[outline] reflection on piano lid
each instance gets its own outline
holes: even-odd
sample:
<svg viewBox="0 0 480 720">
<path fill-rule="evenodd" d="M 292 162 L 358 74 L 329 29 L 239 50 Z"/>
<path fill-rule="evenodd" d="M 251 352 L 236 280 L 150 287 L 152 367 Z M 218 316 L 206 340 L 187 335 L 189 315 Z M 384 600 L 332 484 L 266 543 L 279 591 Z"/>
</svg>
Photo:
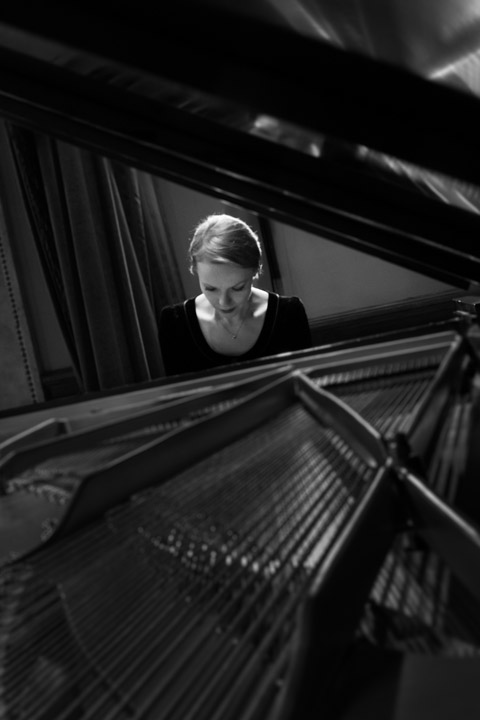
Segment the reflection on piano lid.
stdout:
<svg viewBox="0 0 480 720">
<path fill-rule="evenodd" d="M 261 214 L 463 287 L 480 282 L 479 234 L 479 168 L 470 160 L 479 154 L 480 101 L 468 83 L 448 83 L 448 76 L 478 76 L 478 32 L 475 8 L 460 17 L 448 3 L 436 4 L 437 13 L 428 12 L 415 0 L 399 15 L 396 0 L 383 0 L 381 13 L 364 2 L 334 11 L 332 4 L 302 0 L 287 2 L 224 3 L 211 0 L 182 0 L 161 4 L 121 2 L 114 13 L 101 2 L 70 2 L 70 14 L 60 22 L 61 3 L 52 1 L 40 8 L 31 0 L 23 0 L 0 8 L 0 115 L 10 121 L 78 145 Z M 269 118 L 276 132 L 267 139 L 258 132 Z M 450 61 L 464 49 L 466 64 Z M 435 57 L 435 74 L 428 61 L 427 46 Z M 315 156 L 303 150 L 312 146 L 319 152 Z"/>
<path fill-rule="evenodd" d="M 401 720 L 424 720 L 425 697 L 435 718 L 448 718 L 442 692 L 432 693 L 432 685 L 441 678 L 451 692 L 462 692 L 462 718 L 474 719 L 479 699 L 475 675 L 480 647 L 480 536 L 474 512 L 458 504 L 466 475 L 479 474 L 471 448 L 478 430 L 478 357 L 475 327 L 463 333 L 444 333 L 298 358 L 262 367 L 261 382 L 228 383 L 231 372 L 217 374 L 224 385 L 203 394 L 184 395 L 180 400 L 71 432 L 62 437 L 19 447 L 2 459 L 3 513 L 9 503 L 39 501 L 36 519 L 3 539 L 0 616 L 2 665 L 0 701 L 6 717 L 51 718 L 149 718 L 269 720 L 327 717 L 346 720 L 361 716 Z"/>
</svg>

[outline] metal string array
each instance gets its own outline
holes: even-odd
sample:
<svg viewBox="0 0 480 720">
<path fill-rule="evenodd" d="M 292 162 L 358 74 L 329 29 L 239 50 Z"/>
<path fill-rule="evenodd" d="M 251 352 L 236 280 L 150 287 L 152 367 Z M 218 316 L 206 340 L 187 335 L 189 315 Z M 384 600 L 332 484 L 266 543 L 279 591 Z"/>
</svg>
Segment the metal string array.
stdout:
<svg viewBox="0 0 480 720">
<path fill-rule="evenodd" d="M 454 577 L 449 568 L 438 555 L 426 547 L 414 547 L 408 538 L 399 536 L 394 547 L 387 557 L 374 585 L 362 624 L 362 632 L 372 641 L 385 647 L 405 652 L 429 654 L 446 657 L 478 657 L 480 653 L 480 614 L 477 608 L 478 604 Z"/>
<path fill-rule="evenodd" d="M 480 644 L 480 615 L 471 610 L 475 603 L 467 599 L 468 592 L 454 580 L 448 567 L 426 547 L 415 547 L 408 536 L 400 536 L 394 549 L 389 554 L 373 588 L 363 625 L 365 634 L 379 644 L 404 651 L 441 654 L 460 657 L 478 655 Z M 321 384 L 353 408 L 386 438 L 393 438 L 396 431 L 408 432 L 409 421 L 414 415 L 442 360 L 439 356 L 406 363 L 392 363 L 321 378 Z M 469 438 L 471 398 L 467 389 L 463 388 L 456 397 L 452 397 L 425 474 L 425 481 L 436 493 L 449 502 L 453 503 L 463 472 Z M 452 581 L 455 587 L 455 604 L 451 599 Z"/>
<path fill-rule="evenodd" d="M 449 503 L 454 504 L 456 496 L 465 466 L 470 438 L 470 432 L 472 404 L 471 396 L 458 397 L 452 400 L 449 406 L 429 463 L 425 473 L 426 483 L 439 495 Z"/>
<path fill-rule="evenodd" d="M 435 354 L 431 356 L 405 361 L 383 363 L 347 372 L 328 375 L 314 380 L 319 385 L 341 399 L 359 414 L 379 432 L 387 438 L 400 431 L 407 432 L 408 422 L 414 413 L 431 382 L 443 358 L 443 354 Z"/>
<path fill-rule="evenodd" d="M 289 655 L 295 615 L 309 591 L 330 548 L 371 481 L 373 474 L 333 431 L 322 427 L 301 405 L 294 405 L 271 421 L 160 486 L 141 493 L 83 532 L 44 548 L 30 559 L 5 569 L 1 576 L 0 710 L 10 717 L 41 718 L 153 718 L 191 720 L 265 720 L 279 689 Z M 43 685 L 42 697 L 37 694 L 38 684 Z"/>
</svg>

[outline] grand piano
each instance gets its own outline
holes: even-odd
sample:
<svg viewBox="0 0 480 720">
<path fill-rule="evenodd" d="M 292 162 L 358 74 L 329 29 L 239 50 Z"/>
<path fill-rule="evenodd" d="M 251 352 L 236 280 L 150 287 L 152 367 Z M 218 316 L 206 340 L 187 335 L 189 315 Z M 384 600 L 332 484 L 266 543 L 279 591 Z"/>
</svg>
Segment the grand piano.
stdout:
<svg viewBox="0 0 480 720">
<path fill-rule="evenodd" d="M 0 446 L 0 709 L 5 718 L 113 718 L 270 720 L 382 718 L 386 720 L 477 719 L 480 700 L 477 677 L 480 666 L 479 335 L 478 164 L 480 103 L 474 91 L 464 86 L 459 67 L 475 65 L 475 3 L 454 23 L 444 2 L 432 19 L 433 33 L 425 35 L 427 2 L 411 4 L 412 18 L 395 1 L 369 11 L 366 3 L 291 2 L 247 3 L 234 10 L 221 3 L 182 1 L 170 8 L 94 3 L 71 4 L 18 2 L 0 12 L 2 46 L 1 113 L 10 120 L 239 203 L 248 208 L 451 283 L 458 289 L 439 318 L 438 305 L 413 319 L 362 334 L 347 332 L 323 346 L 200 374 L 162 379 L 139 388 L 40 407 L 10 417 L 12 433 Z M 416 45 L 418 23 L 428 44 Z M 445 80 L 440 68 L 457 68 Z"/>
</svg>

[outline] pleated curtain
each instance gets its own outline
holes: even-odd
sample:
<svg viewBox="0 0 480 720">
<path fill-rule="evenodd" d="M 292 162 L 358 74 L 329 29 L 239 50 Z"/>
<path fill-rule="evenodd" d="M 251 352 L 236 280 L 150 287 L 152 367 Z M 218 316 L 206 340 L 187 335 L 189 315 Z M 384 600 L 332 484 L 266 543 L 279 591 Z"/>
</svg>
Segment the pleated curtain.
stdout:
<svg viewBox="0 0 480 720">
<path fill-rule="evenodd" d="M 162 215 L 161 200 L 155 177 L 70 144 L 9 124 L 8 133 L 27 210 L 47 281 L 61 327 L 83 390 L 92 391 L 108 389 L 158 378 L 164 374 L 158 336 L 158 317 L 162 306 L 183 300 L 183 289 L 171 239 Z"/>
</svg>

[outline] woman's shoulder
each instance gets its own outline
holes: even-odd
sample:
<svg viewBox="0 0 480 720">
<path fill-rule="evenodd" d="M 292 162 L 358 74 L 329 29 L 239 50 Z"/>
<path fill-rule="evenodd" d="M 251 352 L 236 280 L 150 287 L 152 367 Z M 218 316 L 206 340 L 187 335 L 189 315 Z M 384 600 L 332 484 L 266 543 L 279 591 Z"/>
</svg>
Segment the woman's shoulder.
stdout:
<svg viewBox="0 0 480 720">
<path fill-rule="evenodd" d="M 311 346 L 311 334 L 309 322 L 303 302 L 298 296 L 293 295 L 291 296 L 279 296 L 278 301 L 277 324 L 277 329 L 283 337 L 289 337 L 289 350 L 293 351 L 306 348 Z"/>
<path fill-rule="evenodd" d="M 304 306 L 302 301 L 299 297 L 294 295 L 290 296 L 284 295 L 277 295 L 278 299 L 279 309 L 291 310 L 294 311 L 299 309 L 304 310 Z"/>
<path fill-rule="evenodd" d="M 261 317 L 265 315 L 267 311 L 269 305 L 270 297 L 270 293 L 263 289 L 254 287 L 252 290 L 252 294 L 253 304 L 252 302 L 253 315 L 256 317 Z"/>
<path fill-rule="evenodd" d="M 282 316 L 286 314 L 289 315 L 292 313 L 304 312 L 304 308 L 303 303 L 299 297 L 295 296 L 279 295 L 281 294 L 271 291 L 265 291 L 261 291 L 264 295 L 264 299 L 265 307 L 268 308 L 268 316 L 274 318 L 280 314 Z"/>
<path fill-rule="evenodd" d="M 190 298 L 185 301 L 169 305 L 163 307 L 160 314 L 160 327 L 165 330 L 167 328 L 174 326 L 178 327 L 181 324 L 185 324 L 187 323 L 192 311 L 192 302 L 194 307 L 194 298 Z"/>
<path fill-rule="evenodd" d="M 306 310 L 302 300 L 298 296 L 292 295 L 293 296 L 278 295 L 277 318 L 280 323 L 287 323 L 289 326 L 296 325 L 300 328 L 307 324 L 308 322 Z"/>
<path fill-rule="evenodd" d="M 178 316 L 179 314 L 183 314 L 187 311 L 189 304 L 195 301 L 195 298 L 187 298 L 189 299 L 180 302 L 164 306 L 161 310 L 161 316 Z"/>
<path fill-rule="evenodd" d="M 302 304 L 302 301 L 298 296 L 294 295 L 282 295 L 278 294 L 279 301 L 283 304 L 298 304 L 298 303 Z"/>
</svg>

